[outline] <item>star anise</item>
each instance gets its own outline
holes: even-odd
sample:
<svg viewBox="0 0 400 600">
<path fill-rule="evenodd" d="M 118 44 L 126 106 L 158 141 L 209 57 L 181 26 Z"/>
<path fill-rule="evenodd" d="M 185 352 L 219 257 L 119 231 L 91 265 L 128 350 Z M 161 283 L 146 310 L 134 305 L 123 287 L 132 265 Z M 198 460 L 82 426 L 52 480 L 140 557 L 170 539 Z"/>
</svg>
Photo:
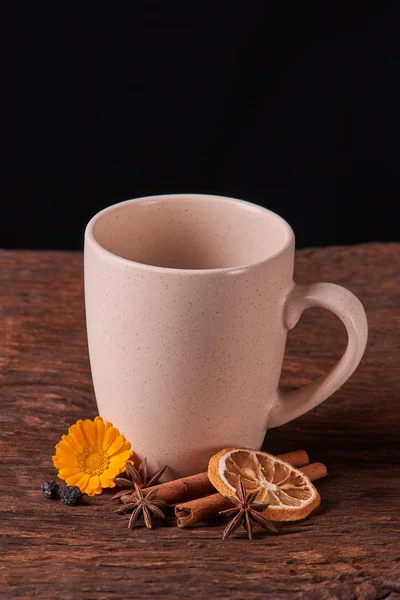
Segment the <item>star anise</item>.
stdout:
<svg viewBox="0 0 400 600">
<path fill-rule="evenodd" d="M 147 528 L 152 529 L 153 525 L 152 520 L 152 515 L 162 520 L 166 517 L 161 509 L 166 505 L 162 502 L 155 499 L 159 489 L 152 490 L 145 496 L 142 490 L 135 481 L 134 486 L 135 495 L 129 496 L 125 496 L 123 500 L 124 505 L 119 508 L 115 512 L 119 514 L 125 514 L 131 511 L 133 511 L 128 523 L 128 528 L 132 528 L 136 526 L 138 520 L 142 515 Z"/>
<path fill-rule="evenodd" d="M 261 503 L 255 501 L 258 492 L 254 492 L 247 495 L 241 476 L 239 476 L 237 481 L 236 490 L 237 497 L 229 497 L 225 498 L 235 507 L 220 512 L 220 515 L 229 516 L 235 515 L 225 528 L 222 539 L 227 539 L 241 524 L 246 530 L 249 538 L 252 539 L 252 524 L 257 523 L 267 530 L 274 533 L 279 533 L 278 529 L 267 519 L 261 513 L 270 505 Z"/>
<path fill-rule="evenodd" d="M 144 459 L 137 469 L 131 462 L 126 462 L 126 471 L 125 476 L 118 476 L 113 479 L 117 486 L 123 488 L 123 490 L 115 494 L 111 499 L 112 500 L 118 499 L 130 492 L 134 492 L 134 487 L 135 483 L 142 489 L 150 487 L 156 484 L 164 473 L 166 466 L 160 469 L 150 477 L 148 477 L 146 459 Z"/>
</svg>

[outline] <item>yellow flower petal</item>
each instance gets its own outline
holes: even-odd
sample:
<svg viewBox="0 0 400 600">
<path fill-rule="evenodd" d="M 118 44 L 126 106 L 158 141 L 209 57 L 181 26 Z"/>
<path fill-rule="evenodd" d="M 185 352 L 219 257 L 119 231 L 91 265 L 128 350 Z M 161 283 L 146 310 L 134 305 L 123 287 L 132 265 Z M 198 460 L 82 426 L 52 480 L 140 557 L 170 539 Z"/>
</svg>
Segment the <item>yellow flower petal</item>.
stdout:
<svg viewBox="0 0 400 600">
<path fill-rule="evenodd" d="M 68 486 L 69 485 L 77 485 L 77 484 L 82 478 L 83 473 L 80 471 L 75 474 L 69 475 L 67 479 L 65 480 Z"/>
<path fill-rule="evenodd" d="M 85 445 L 81 440 L 82 438 L 77 435 L 73 431 L 72 433 L 70 432 L 68 436 L 68 441 L 71 447 L 72 446 L 75 450 L 75 452 L 79 453 L 83 451 Z"/>
<path fill-rule="evenodd" d="M 134 463 L 133 457 L 134 459 L 134 454 L 131 449 L 131 445 L 130 442 L 125 441 L 125 443 L 122 449 L 121 448 L 121 452 L 123 452 L 127 450 L 130 450 L 131 452 L 131 456 L 129 460 L 130 460 Z"/>
<path fill-rule="evenodd" d="M 76 452 L 73 447 L 69 442 L 67 436 L 63 436 L 62 440 L 55 446 L 56 452 L 60 449 L 64 450 L 67 453 L 72 453 Z"/>
<path fill-rule="evenodd" d="M 105 434 L 106 432 L 109 428 L 113 427 L 112 423 L 111 423 L 108 421 L 104 421 L 104 418 L 103 420 L 104 424 L 104 428 Z"/>
<path fill-rule="evenodd" d="M 79 466 L 79 462 L 76 453 L 66 453 L 65 451 L 58 449 L 56 453 L 57 459 L 61 462 L 67 466 Z"/>
<path fill-rule="evenodd" d="M 91 477 L 89 483 L 90 486 L 94 489 L 98 488 L 100 485 L 100 480 L 98 475 L 94 475 L 92 476 Z"/>
<path fill-rule="evenodd" d="M 106 471 L 111 479 L 118 475 L 122 472 L 121 469 L 121 465 L 109 463 L 108 469 Z M 122 467 L 123 469 L 124 471 L 125 469 L 125 462 Z"/>
<path fill-rule="evenodd" d="M 63 435 L 60 442 L 59 442 L 58 446 L 62 448 L 66 451 L 68 452 L 72 452 L 76 453 L 81 451 L 81 447 L 75 439 L 69 434 L 67 435 Z"/>
<path fill-rule="evenodd" d="M 62 435 L 61 440 L 59 443 L 60 444 L 63 446 L 64 446 L 68 447 L 69 451 L 76 451 L 76 448 L 74 444 L 69 435 Z"/>
<path fill-rule="evenodd" d="M 82 477 L 73 485 L 77 485 L 83 493 L 86 493 L 87 489 L 87 486 L 90 479 L 90 475 L 86 474 L 82 474 Z"/>
<path fill-rule="evenodd" d="M 96 417 L 94 421 L 95 428 L 96 434 L 96 445 L 102 445 L 103 440 L 104 438 L 104 434 L 105 428 L 103 419 L 100 417 Z"/>
<path fill-rule="evenodd" d="M 117 476 L 119 474 L 113 469 L 107 469 L 104 473 L 99 476 L 101 484 L 103 488 L 114 487 L 115 483 L 113 482 L 113 478 Z"/>
<path fill-rule="evenodd" d="M 107 453 L 109 457 L 118 452 L 122 449 L 125 443 L 125 437 L 120 434 L 115 438 L 113 442 L 107 450 Z"/>
<path fill-rule="evenodd" d="M 58 475 L 60 479 L 66 480 L 68 477 L 81 473 L 81 471 L 79 467 L 66 467 L 60 469 Z"/>
<path fill-rule="evenodd" d="M 86 446 L 91 446 L 93 443 L 93 435 L 91 435 L 91 434 L 93 430 L 88 426 L 89 420 L 81 420 L 77 422 L 77 424 L 78 428 L 86 441 Z M 93 427 L 93 422 L 92 425 Z"/>
<path fill-rule="evenodd" d="M 88 491 L 86 493 L 91 496 L 97 495 L 102 493 L 102 489 L 103 489 L 99 481 L 99 485 L 97 487 L 90 480 L 88 485 L 87 488 Z"/>
<path fill-rule="evenodd" d="M 102 446 L 105 451 L 107 451 L 115 439 L 119 434 L 119 432 L 115 427 L 111 426 L 106 432 L 104 438 Z"/>
<path fill-rule="evenodd" d="M 81 424 L 83 424 L 83 420 L 78 420 L 76 424 L 72 425 L 69 429 L 68 433 L 74 436 L 74 438 L 79 444 L 82 448 L 86 447 L 88 444 L 88 442 L 81 427 Z"/>
<path fill-rule="evenodd" d="M 125 451 L 121 452 L 110 457 L 110 466 L 113 465 L 117 465 L 121 464 L 125 469 L 125 464 L 128 459 L 130 458 L 132 453 L 130 449 Z"/>
<path fill-rule="evenodd" d="M 109 430 L 114 429 L 113 425 L 109 422 L 108 421 L 104 422 L 103 420 L 104 426 L 104 431 L 102 441 L 103 445 L 106 437 L 109 431 Z M 104 445 L 103 447 L 104 450 Z"/>
<path fill-rule="evenodd" d="M 95 431 L 94 422 L 88 419 L 86 419 L 84 423 L 85 427 L 85 433 L 90 445 L 96 445 L 96 435 Z"/>
<path fill-rule="evenodd" d="M 87 485 L 87 494 L 90 495 L 100 494 L 102 490 L 100 479 L 98 475 L 93 475 L 95 476 L 91 476 Z"/>
</svg>

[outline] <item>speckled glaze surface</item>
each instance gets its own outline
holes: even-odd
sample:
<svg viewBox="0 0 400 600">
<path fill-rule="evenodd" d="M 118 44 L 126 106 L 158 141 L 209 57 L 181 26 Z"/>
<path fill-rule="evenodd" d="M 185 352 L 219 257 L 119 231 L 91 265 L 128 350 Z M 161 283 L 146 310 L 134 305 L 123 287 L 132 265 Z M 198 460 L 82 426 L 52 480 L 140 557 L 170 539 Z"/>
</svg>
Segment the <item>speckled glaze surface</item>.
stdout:
<svg viewBox="0 0 400 600">
<path fill-rule="evenodd" d="M 347 380 L 360 361 L 367 341 L 367 321 L 362 305 L 351 292 L 333 284 L 322 283 L 309 286 L 295 285 L 293 281 L 294 239 L 292 230 L 284 220 L 268 210 L 239 200 L 214 196 L 184 194 L 141 198 L 114 205 L 97 214 L 88 224 L 85 235 L 85 297 L 90 360 L 99 413 L 118 427 L 141 458 L 146 456 L 151 470 L 168 463 L 170 477 L 191 474 L 205 469 L 211 455 L 224 447 L 238 446 L 260 448 L 267 429 L 297 417 L 327 398 Z M 345 324 L 349 337 L 347 349 L 341 360 L 329 373 L 308 385 L 289 393 L 283 393 L 278 389 L 287 331 L 296 324 L 303 310 L 313 306 L 322 306 L 334 312 Z"/>
</svg>

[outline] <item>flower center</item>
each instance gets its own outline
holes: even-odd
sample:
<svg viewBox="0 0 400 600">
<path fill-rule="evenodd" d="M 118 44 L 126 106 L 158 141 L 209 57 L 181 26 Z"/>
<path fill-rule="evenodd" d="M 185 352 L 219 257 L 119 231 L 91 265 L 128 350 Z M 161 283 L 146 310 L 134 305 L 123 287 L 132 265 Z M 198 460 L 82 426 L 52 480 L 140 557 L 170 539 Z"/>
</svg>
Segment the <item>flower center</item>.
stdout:
<svg viewBox="0 0 400 600">
<path fill-rule="evenodd" d="M 79 465 L 83 472 L 90 475 L 99 475 L 103 473 L 108 466 L 109 462 L 108 457 L 102 448 L 98 446 L 92 446 L 90 447 L 86 447 L 81 454 L 78 455 L 78 459 Z"/>
</svg>

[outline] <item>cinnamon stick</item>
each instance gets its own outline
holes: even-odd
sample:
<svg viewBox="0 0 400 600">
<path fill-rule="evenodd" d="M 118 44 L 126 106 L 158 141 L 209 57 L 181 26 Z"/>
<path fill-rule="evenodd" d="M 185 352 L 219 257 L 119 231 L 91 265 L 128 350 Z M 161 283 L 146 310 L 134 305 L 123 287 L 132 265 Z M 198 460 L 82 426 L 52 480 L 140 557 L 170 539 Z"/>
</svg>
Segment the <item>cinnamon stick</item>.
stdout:
<svg viewBox="0 0 400 600">
<path fill-rule="evenodd" d="M 309 464 L 303 467 L 299 468 L 299 470 L 304 472 L 311 481 L 314 481 L 322 478 L 327 475 L 327 469 L 324 464 L 319 462 L 314 462 L 316 463 Z"/>
<path fill-rule="evenodd" d="M 184 503 L 177 504 L 175 507 L 175 514 L 177 518 L 177 526 L 181 528 L 190 526 L 198 522 L 207 520 L 217 515 L 221 511 L 233 507 L 221 494 L 217 493 L 206 497 L 201 498 Z M 327 475 L 327 468 L 321 463 L 314 463 L 301 467 L 299 470 L 303 471 L 312 481 L 319 479 Z M 284 455 L 280 455 L 279 458 L 283 458 Z M 289 462 L 286 457 L 286 462 Z"/>
<path fill-rule="evenodd" d="M 208 495 L 215 492 L 215 489 L 209 480 L 206 472 L 178 479 L 165 483 L 146 488 L 142 491 L 146 495 L 154 489 L 158 489 L 157 499 L 171 505 L 182 503 Z M 304 450 L 297 450 L 289 453 L 279 455 L 278 457 L 296 467 L 304 465 L 309 462 L 309 458 L 307 454 Z M 128 492 L 120 498 L 122 502 L 131 496 L 132 492 Z"/>
<path fill-rule="evenodd" d="M 177 527 L 184 528 L 193 525 L 198 522 L 207 520 L 218 515 L 222 511 L 232 507 L 232 504 L 229 503 L 224 496 L 219 493 L 216 493 L 211 495 L 184 503 L 177 504 L 175 507 L 175 515 L 177 518 Z"/>
<path fill-rule="evenodd" d="M 301 467 L 309 464 L 309 458 L 307 452 L 304 450 L 298 450 L 287 453 L 280 454 L 276 457 L 290 464 L 295 467 Z"/>
<path fill-rule="evenodd" d="M 172 481 L 143 489 L 144 496 L 154 489 L 158 489 L 157 500 L 165 502 L 167 504 L 175 504 L 178 502 L 184 502 L 215 492 L 215 488 L 211 483 L 208 478 L 207 472 L 191 476 L 178 479 Z M 123 498 L 127 496 L 122 496 L 121 500 L 124 502 Z"/>
</svg>

